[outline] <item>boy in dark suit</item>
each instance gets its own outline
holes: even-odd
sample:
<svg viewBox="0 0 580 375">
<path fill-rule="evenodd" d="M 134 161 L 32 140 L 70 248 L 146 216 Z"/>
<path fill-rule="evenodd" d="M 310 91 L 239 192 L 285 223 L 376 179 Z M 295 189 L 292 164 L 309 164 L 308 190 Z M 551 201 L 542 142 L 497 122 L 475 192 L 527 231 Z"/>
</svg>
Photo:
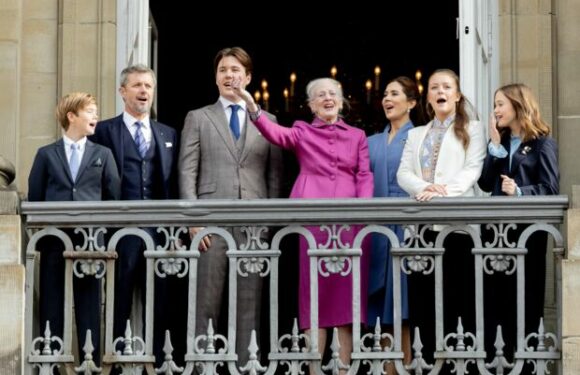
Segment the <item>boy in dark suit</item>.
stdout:
<svg viewBox="0 0 580 375">
<path fill-rule="evenodd" d="M 120 180 L 112 153 L 109 149 L 87 140 L 87 136 L 94 133 L 98 118 L 96 99 L 88 93 L 76 92 L 67 95 L 61 99 L 57 106 L 56 113 L 58 120 L 64 131 L 62 139 L 38 149 L 29 177 L 28 201 L 84 201 L 115 200 L 120 198 Z M 40 289 L 40 319 L 42 332 L 48 320 L 53 336 L 63 337 L 64 272 L 63 245 L 61 241 L 49 236 L 41 242 Z M 83 348 L 87 329 L 91 330 L 94 349 L 93 356 L 94 362 L 99 363 L 100 336 L 100 280 L 86 274 L 84 278 L 73 277 L 74 298 L 79 347 Z M 81 236 L 68 231 L 67 232 L 75 244 L 83 243 Z M 84 353 L 79 349 L 81 359 Z"/>
</svg>

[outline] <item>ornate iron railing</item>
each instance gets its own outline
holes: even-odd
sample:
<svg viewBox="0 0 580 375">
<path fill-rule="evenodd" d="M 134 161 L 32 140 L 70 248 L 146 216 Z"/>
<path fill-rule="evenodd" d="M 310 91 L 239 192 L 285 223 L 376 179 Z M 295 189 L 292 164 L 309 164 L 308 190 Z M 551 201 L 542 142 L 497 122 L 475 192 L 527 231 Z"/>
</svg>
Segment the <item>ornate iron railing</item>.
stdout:
<svg viewBox="0 0 580 375">
<path fill-rule="evenodd" d="M 438 199 L 427 203 L 418 203 L 410 199 L 306 200 L 241 200 L 66 202 L 21 203 L 29 238 L 27 249 L 26 339 L 29 373 L 49 374 L 55 366 L 79 373 L 108 373 L 113 365 L 119 365 L 126 374 L 145 372 L 166 374 L 199 372 L 212 375 L 221 366 L 228 373 L 273 374 L 278 371 L 300 375 L 311 368 L 313 372 L 338 374 L 340 369 L 348 369 L 348 373 L 382 374 L 386 362 L 393 362 L 399 374 L 438 374 L 446 367 L 458 374 L 478 372 L 482 374 L 519 374 L 528 362 L 538 374 L 548 374 L 551 362 L 556 370 L 560 358 L 561 320 L 557 319 L 554 333 L 546 333 L 543 322 L 538 322 L 538 329 L 526 335 L 523 324 L 526 241 L 535 231 L 546 231 L 553 239 L 552 253 L 556 259 L 557 312 L 560 312 L 560 261 L 564 255 L 564 241 L 559 229 L 568 205 L 567 196 L 546 197 Z M 187 337 L 184 367 L 177 366 L 172 356 L 171 333 L 166 332 L 165 363 L 154 370 L 153 342 L 153 282 L 158 277 L 186 278 L 190 286 L 186 332 L 195 332 L 197 249 L 200 240 L 207 234 L 224 237 L 228 245 L 229 273 L 229 304 L 227 336 L 214 332 L 211 321 L 207 333 L 196 337 Z M 365 332 L 360 323 L 360 285 L 360 261 L 363 239 L 373 232 L 386 235 L 391 243 L 394 280 L 394 321 L 392 333 L 383 332 L 379 323 Z M 113 299 L 116 250 L 119 240 L 128 235 L 140 236 L 146 245 L 147 289 L 145 312 L 145 333 L 133 332 L 129 323 L 124 337 L 112 337 Z M 278 304 L 280 242 L 294 233 L 304 237 L 309 245 L 311 285 L 311 336 L 301 333 L 295 324 L 289 332 L 279 332 Z M 460 319 L 454 332 L 443 326 L 443 243 L 448 234 L 457 232 L 467 233 L 473 242 L 475 289 L 475 332 L 465 332 Z M 339 342 L 336 333 L 332 337 L 330 360 L 325 362 L 318 349 L 318 276 L 331 274 L 353 275 L 353 349 L 350 363 L 342 363 L 338 355 Z M 34 268 L 39 256 L 38 241 L 45 236 L 55 236 L 63 242 L 66 262 L 65 277 L 64 337 L 53 337 L 49 325 L 41 327 L 34 322 Z M 433 361 L 425 361 L 419 327 L 415 328 L 412 362 L 403 363 L 400 273 L 435 274 L 435 337 Z M 236 320 L 237 279 L 249 273 L 268 276 L 270 312 L 269 323 L 269 352 L 259 356 L 258 340 L 252 334 L 248 363 L 237 363 Z M 484 276 L 494 272 L 517 273 L 517 347 L 511 359 L 506 358 L 499 329 L 492 356 L 485 352 Z M 104 354 L 101 368 L 93 362 L 90 330 L 75 366 L 72 344 L 72 277 L 105 278 Z M 339 234 L 353 224 L 360 224 L 362 228 L 351 243 L 342 242 Z M 318 245 L 307 226 L 318 226 L 330 235 L 327 243 Z M 204 226 L 187 248 L 179 239 L 192 226 Z M 246 244 L 237 244 L 227 227 L 245 227 Z M 410 234 L 403 243 L 386 224 L 404 225 Z M 516 225 L 528 225 L 515 243 L 508 242 L 507 235 Z M 424 229 L 439 225 L 434 243 L 424 239 Z M 478 229 L 482 224 L 494 233 L 490 241 L 483 241 Z M 279 227 L 268 242 L 263 241 L 261 234 L 268 227 Z M 164 241 L 156 244 L 149 231 L 140 228 L 156 228 Z M 71 228 L 84 239 L 83 243 L 72 243 Z M 108 238 L 103 245 L 99 238 Z M 100 234 L 114 233 L 108 237 Z"/>
</svg>

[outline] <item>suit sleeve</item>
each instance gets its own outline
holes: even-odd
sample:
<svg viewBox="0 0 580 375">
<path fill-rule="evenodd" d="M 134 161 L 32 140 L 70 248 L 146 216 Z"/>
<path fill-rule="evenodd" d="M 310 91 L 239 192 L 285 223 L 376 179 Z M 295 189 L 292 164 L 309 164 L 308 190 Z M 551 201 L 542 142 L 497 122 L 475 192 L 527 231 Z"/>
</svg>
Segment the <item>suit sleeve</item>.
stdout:
<svg viewBox="0 0 580 375">
<path fill-rule="evenodd" d="M 173 145 L 171 161 L 169 183 L 169 199 L 179 199 L 178 176 L 178 170 L 177 165 L 179 154 L 179 138 L 177 133 L 172 128 L 172 143 Z"/>
<path fill-rule="evenodd" d="M 267 175 L 268 191 L 268 198 L 279 198 L 281 194 L 281 186 L 283 173 L 282 150 L 277 146 L 270 144 L 269 151 L 269 155 Z M 277 117 L 273 116 L 272 121 L 276 122 L 276 118 Z"/>
<path fill-rule="evenodd" d="M 468 132 L 470 136 L 470 141 L 467 149 L 465 152 L 465 158 L 463 166 L 453 177 L 447 184 L 447 190 L 448 196 L 460 196 L 473 187 L 477 182 L 481 174 L 484 160 L 486 153 L 486 142 L 484 134 L 484 129 L 481 123 L 473 121 L 469 125 Z"/>
<path fill-rule="evenodd" d="M 112 153 L 109 149 L 105 149 L 104 156 L 105 154 L 104 161 L 105 159 L 102 178 L 102 200 L 119 200 L 121 197 L 121 184 L 119 175 L 117 167 Z"/>
<path fill-rule="evenodd" d="M 460 196 L 477 184 L 477 181 L 481 175 L 481 171 L 483 167 L 483 161 L 487 151 L 485 146 L 486 144 L 484 129 L 481 123 L 477 121 L 474 121 L 469 124 L 468 134 L 469 132 L 469 144 L 465 153 L 465 160 L 462 167 L 447 184 L 447 195 L 451 197 Z"/>
<path fill-rule="evenodd" d="M 197 199 L 197 178 L 199 173 L 200 153 L 200 134 L 199 123 L 195 118 L 194 112 L 189 112 L 186 117 L 184 127 L 182 131 L 178 163 L 178 175 L 179 197 L 183 199 Z"/>
<path fill-rule="evenodd" d="M 363 132 L 361 130 L 358 145 L 358 165 L 356 175 L 356 183 L 357 197 L 362 198 L 369 198 L 373 197 L 374 185 L 374 179 L 373 174 L 370 169 L 370 164 L 369 149 L 367 139 Z"/>
<path fill-rule="evenodd" d="M 95 130 L 94 134 L 88 136 L 87 139 L 97 144 L 103 145 L 107 147 L 109 146 L 105 144 L 104 143 L 103 133 L 105 125 L 101 122 L 98 122 L 96 127 Z"/>
<path fill-rule="evenodd" d="M 408 138 L 404 147 L 399 168 L 397 172 L 397 180 L 400 187 L 404 190 L 412 197 L 413 197 L 423 191 L 429 184 L 416 174 L 414 169 L 414 165 L 418 156 L 416 154 L 418 138 L 418 133 L 413 129 L 408 134 Z"/>
<path fill-rule="evenodd" d="M 523 195 L 555 195 L 559 194 L 559 177 L 558 152 L 556 142 L 551 138 L 544 138 L 540 150 L 537 169 L 538 182 L 539 183 L 525 186 L 519 186 Z"/>
<path fill-rule="evenodd" d="M 42 150 L 39 150 L 36 155 L 29 175 L 28 184 L 28 201 L 46 201 L 46 196 L 47 181 L 48 177 L 46 158 Z"/>
<path fill-rule="evenodd" d="M 483 164 L 482 172 L 478 182 L 479 187 L 485 192 L 492 192 L 494 188 L 496 182 L 499 178 L 500 172 L 500 164 L 499 166 L 500 159 L 499 159 L 488 152 L 487 151 Z"/>
</svg>

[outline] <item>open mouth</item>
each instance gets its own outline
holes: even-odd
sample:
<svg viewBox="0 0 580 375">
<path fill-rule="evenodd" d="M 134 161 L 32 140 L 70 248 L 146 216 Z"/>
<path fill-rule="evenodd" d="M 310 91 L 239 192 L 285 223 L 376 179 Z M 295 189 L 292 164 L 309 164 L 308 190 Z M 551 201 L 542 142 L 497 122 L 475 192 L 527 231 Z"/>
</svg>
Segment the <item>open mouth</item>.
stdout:
<svg viewBox="0 0 580 375">
<path fill-rule="evenodd" d="M 440 98 L 436 100 L 437 104 L 442 104 L 447 102 L 447 100 L 443 98 Z"/>
</svg>

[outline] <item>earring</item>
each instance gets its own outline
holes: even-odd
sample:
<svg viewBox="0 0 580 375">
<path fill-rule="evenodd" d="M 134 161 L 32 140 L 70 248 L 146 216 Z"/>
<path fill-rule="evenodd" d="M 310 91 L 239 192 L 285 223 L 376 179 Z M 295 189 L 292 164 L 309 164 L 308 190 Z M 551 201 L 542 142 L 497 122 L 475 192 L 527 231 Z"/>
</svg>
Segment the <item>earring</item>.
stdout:
<svg viewBox="0 0 580 375">
<path fill-rule="evenodd" d="M 409 108 L 407 108 L 407 113 L 410 113 L 411 111 L 411 109 Z"/>
</svg>

